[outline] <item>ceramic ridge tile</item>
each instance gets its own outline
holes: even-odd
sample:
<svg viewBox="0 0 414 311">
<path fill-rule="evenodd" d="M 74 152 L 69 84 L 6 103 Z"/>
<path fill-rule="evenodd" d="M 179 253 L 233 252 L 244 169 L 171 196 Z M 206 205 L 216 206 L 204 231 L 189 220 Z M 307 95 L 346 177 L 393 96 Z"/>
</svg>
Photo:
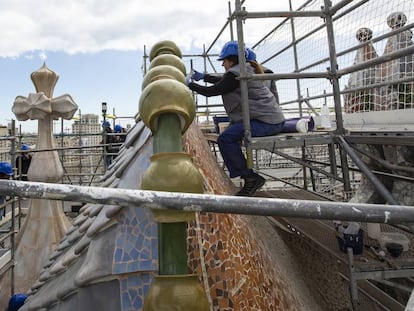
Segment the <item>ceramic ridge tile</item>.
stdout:
<svg viewBox="0 0 414 311">
<path fill-rule="evenodd" d="M 79 214 L 83 214 L 87 215 L 90 211 L 90 209 L 92 209 L 94 205 L 93 203 L 88 203 L 86 204 L 79 209 Z"/>
<path fill-rule="evenodd" d="M 72 264 L 75 260 L 79 258 L 80 255 L 75 254 L 73 248 L 69 250 L 68 251 L 64 256 L 63 254 L 62 263 L 64 266 L 68 266 Z"/>
<path fill-rule="evenodd" d="M 59 249 L 55 250 L 49 257 L 50 258 L 48 259 L 53 261 L 54 260 L 62 254 L 62 250 L 57 250 Z"/>
<path fill-rule="evenodd" d="M 106 217 L 106 215 L 105 211 L 107 206 L 105 206 L 95 218 L 94 222 L 90 225 L 86 232 L 86 236 L 91 237 L 93 236 L 102 229 L 106 227 L 112 220 L 111 218 Z"/>
<path fill-rule="evenodd" d="M 94 221 L 95 221 L 96 217 L 97 216 L 90 218 L 88 218 L 79 228 L 79 233 L 81 234 L 85 233 Z"/>
<path fill-rule="evenodd" d="M 50 278 L 50 274 L 49 270 L 43 269 L 45 270 L 42 270 L 39 274 L 39 281 L 41 282 L 45 282 Z"/>
<path fill-rule="evenodd" d="M 124 208 L 123 206 L 115 205 L 107 205 L 105 209 L 105 215 L 106 217 L 111 219 Z"/>
<path fill-rule="evenodd" d="M 83 213 L 86 209 L 90 208 L 91 205 L 93 205 L 93 203 L 88 203 L 84 204 L 79 210 L 79 213 Z"/>
<path fill-rule="evenodd" d="M 50 269 L 51 276 L 52 275 L 56 275 L 60 274 L 64 271 L 66 270 L 66 266 L 63 265 L 62 260 L 63 259 L 60 259 L 55 262 L 55 263 Z"/>
<path fill-rule="evenodd" d="M 73 244 L 82 237 L 82 234 L 78 231 L 80 230 L 75 230 L 77 231 L 74 231 L 69 235 L 67 237 L 69 243 Z"/>
<path fill-rule="evenodd" d="M 74 245 L 74 253 L 77 255 L 81 254 L 89 245 L 91 241 L 91 238 L 90 238 L 85 235 Z"/>
<path fill-rule="evenodd" d="M 75 226 L 77 227 L 79 226 L 85 221 L 89 218 L 89 216 L 81 214 L 79 214 L 78 217 L 75 218 L 72 223 L 74 227 Z"/>
<path fill-rule="evenodd" d="M 89 213 L 89 217 L 97 216 L 104 206 L 103 204 L 96 204 L 96 206 L 95 204 Z"/>
</svg>

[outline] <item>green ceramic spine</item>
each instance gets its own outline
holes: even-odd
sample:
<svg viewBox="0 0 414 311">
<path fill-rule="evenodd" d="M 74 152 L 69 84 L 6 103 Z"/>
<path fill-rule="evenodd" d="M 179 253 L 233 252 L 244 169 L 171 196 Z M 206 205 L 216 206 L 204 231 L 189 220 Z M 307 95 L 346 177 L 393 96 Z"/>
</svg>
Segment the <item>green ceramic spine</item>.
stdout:
<svg viewBox="0 0 414 311">
<path fill-rule="evenodd" d="M 187 255 L 186 232 L 187 222 L 178 222 L 174 223 L 158 223 L 159 255 L 159 275 L 169 275 L 186 274 L 188 273 L 187 262 Z M 179 118 L 173 114 L 164 114 L 159 117 L 158 124 L 158 131 L 154 133 L 153 146 L 154 154 L 166 152 L 178 152 L 182 151 L 182 138 Z"/>
<path fill-rule="evenodd" d="M 143 121 L 153 132 L 153 155 L 149 166 L 142 179 L 142 189 L 147 190 L 178 192 L 203 193 L 203 180 L 197 168 L 192 162 L 190 156 L 183 152 L 182 136 L 191 124 L 195 116 L 195 108 L 192 93 L 185 84 L 185 66 L 181 59 L 181 53 L 178 47 L 171 41 L 163 41 L 156 44 L 150 52 L 150 70 L 144 78 L 142 94 L 140 100 L 139 115 Z M 166 310 L 183 311 L 193 310 L 206 311 L 210 310 L 206 294 L 198 281 L 197 276 L 188 274 L 187 257 L 187 222 L 195 218 L 195 213 L 181 211 L 152 209 L 154 217 L 158 224 L 158 233 L 159 275 L 155 279 L 144 301 L 144 311 Z"/>
</svg>

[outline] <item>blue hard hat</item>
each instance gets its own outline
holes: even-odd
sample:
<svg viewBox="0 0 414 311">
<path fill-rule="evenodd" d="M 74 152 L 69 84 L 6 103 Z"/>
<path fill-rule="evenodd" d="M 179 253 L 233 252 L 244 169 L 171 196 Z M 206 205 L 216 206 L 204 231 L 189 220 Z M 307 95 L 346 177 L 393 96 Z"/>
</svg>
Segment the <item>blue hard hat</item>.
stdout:
<svg viewBox="0 0 414 311">
<path fill-rule="evenodd" d="M 20 309 L 24 304 L 25 300 L 27 299 L 27 295 L 23 293 L 16 293 L 18 294 L 14 294 L 9 300 L 8 309 L 8 311 L 16 311 Z"/>
<path fill-rule="evenodd" d="M 122 131 L 122 126 L 118 124 L 116 126 L 115 124 L 114 131 L 117 133 L 121 133 Z"/>
<path fill-rule="evenodd" d="M 13 170 L 11 164 L 8 162 L 0 162 L 0 173 L 11 176 L 13 175 Z"/>
<path fill-rule="evenodd" d="M 107 127 L 111 127 L 111 125 L 109 121 L 105 121 L 102 123 L 102 127 L 104 128 Z"/>
<path fill-rule="evenodd" d="M 238 42 L 236 41 L 230 41 L 226 43 L 225 43 L 221 51 L 217 60 L 222 60 L 230 56 L 238 56 Z"/>
<path fill-rule="evenodd" d="M 30 150 L 30 147 L 26 144 L 22 144 L 21 149 L 21 150 L 25 151 Z"/>
<path fill-rule="evenodd" d="M 255 61 L 256 59 L 256 54 L 252 49 L 248 48 L 246 48 L 246 60 L 249 61 Z"/>
</svg>

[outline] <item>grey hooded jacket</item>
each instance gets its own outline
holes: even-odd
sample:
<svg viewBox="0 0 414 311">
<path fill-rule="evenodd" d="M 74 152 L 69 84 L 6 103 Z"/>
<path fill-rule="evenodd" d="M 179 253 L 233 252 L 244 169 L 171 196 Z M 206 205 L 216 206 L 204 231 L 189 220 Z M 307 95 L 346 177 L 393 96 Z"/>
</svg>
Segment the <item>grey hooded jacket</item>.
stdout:
<svg viewBox="0 0 414 311">
<path fill-rule="evenodd" d="M 272 124 L 278 124 L 284 121 L 285 119 L 281 109 L 277 102 L 275 97 L 264 84 L 263 81 L 257 80 L 248 80 L 248 101 L 249 105 L 250 119 L 253 119 Z M 240 91 L 240 86 L 232 92 L 222 95 L 223 103 L 224 107 L 232 122 L 238 122 L 242 120 L 241 89 Z M 240 65 L 238 64 L 229 69 L 228 71 L 234 73 L 238 78 L 240 75 Z M 254 73 L 254 69 L 248 62 L 246 66 L 247 71 L 250 75 Z"/>
</svg>

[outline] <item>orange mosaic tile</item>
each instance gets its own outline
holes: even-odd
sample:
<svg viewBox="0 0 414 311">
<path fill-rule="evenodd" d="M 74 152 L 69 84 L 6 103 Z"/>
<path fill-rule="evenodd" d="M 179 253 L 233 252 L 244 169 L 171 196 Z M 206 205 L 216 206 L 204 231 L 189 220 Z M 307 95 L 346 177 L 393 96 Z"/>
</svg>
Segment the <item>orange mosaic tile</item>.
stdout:
<svg viewBox="0 0 414 311">
<path fill-rule="evenodd" d="M 190 223 L 188 229 L 188 249 L 189 267 L 191 271 L 199 276 L 201 285 L 206 280 L 208 284 L 206 291 L 212 302 L 214 311 L 247 311 L 258 310 L 262 311 L 287 310 L 300 310 L 299 304 L 290 289 L 288 282 L 280 271 L 276 270 L 260 241 L 260 237 L 256 236 L 249 226 L 249 217 L 241 215 L 200 213 L 197 221 Z M 201 131 L 193 124 L 186 133 L 184 137 L 184 145 L 186 152 L 190 153 L 205 181 L 205 192 L 219 194 L 230 194 L 235 192 L 234 186 L 224 172 L 217 164 Z"/>
</svg>

